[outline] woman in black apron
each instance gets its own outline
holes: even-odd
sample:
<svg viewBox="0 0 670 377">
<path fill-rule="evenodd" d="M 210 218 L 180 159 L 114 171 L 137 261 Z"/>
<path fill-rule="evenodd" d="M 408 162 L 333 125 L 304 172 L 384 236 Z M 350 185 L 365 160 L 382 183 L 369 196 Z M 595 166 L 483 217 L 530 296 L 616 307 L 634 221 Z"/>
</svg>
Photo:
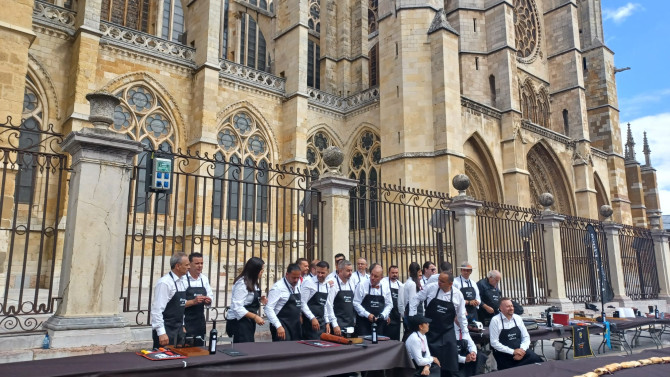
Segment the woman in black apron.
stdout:
<svg viewBox="0 0 670 377">
<path fill-rule="evenodd" d="M 337 321 L 337 323 L 343 336 L 347 327 L 355 327 L 355 311 L 353 305 L 354 292 L 351 288 L 350 281 L 347 282 L 345 286 L 346 290 L 341 287 L 339 276 L 336 280 L 339 290 L 333 301 L 333 311 Z"/>
<path fill-rule="evenodd" d="M 261 291 L 259 285 L 264 268 L 264 262 L 260 258 L 252 257 L 246 263 L 241 273 L 234 281 L 232 296 L 240 295 L 245 297 L 243 308 L 246 313 L 242 318 L 235 318 L 236 313 L 232 312 L 238 309 L 231 307 L 227 314 L 226 332 L 228 336 L 232 338 L 233 343 L 255 342 L 254 336 L 257 323 L 262 326 L 265 322 L 259 314 L 259 310 L 262 302 Z"/>
<path fill-rule="evenodd" d="M 476 300 L 477 293 L 470 279 L 464 280 L 462 276 L 459 276 L 461 289 L 460 290 L 463 296 L 466 301 L 466 309 L 468 321 L 472 321 L 477 320 L 477 307 L 473 305 L 468 305 L 467 302 L 471 301 Z"/>
<path fill-rule="evenodd" d="M 206 323 L 204 311 L 205 307 L 205 302 L 185 307 L 184 314 L 184 326 L 186 329 L 186 338 L 194 338 L 193 346 L 203 346 L 206 332 Z M 187 301 L 196 299 L 199 296 L 207 296 L 206 288 L 203 285 L 202 276 L 199 278 L 201 287 L 192 286 L 190 282 L 190 276 L 187 275 L 188 286 L 185 292 L 186 299 Z"/>
<path fill-rule="evenodd" d="M 450 301 L 441 300 L 437 298 L 441 290 L 439 287 L 434 297 L 430 302 L 426 308 L 426 317 L 432 319 L 430 329 L 426 336 L 431 353 L 434 356 L 440 361 L 442 373 L 448 375 L 454 372 L 458 372 L 458 348 L 454 332 L 454 321 L 456 317 L 456 311 L 453 302 L 453 287 L 451 291 Z"/>
<path fill-rule="evenodd" d="M 270 328 L 273 341 L 296 341 L 301 339 L 301 325 L 300 321 L 301 311 L 301 301 L 300 292 L 297 286 L 292 288 L 292 287 L 284 277 L 283 281 L 287 289 L 290 293 L 289 298 L 277 314 L 277 318 L 280 322 L 285 332 L 285 339 L 278 338 L 277 330 L 272 324 Z"/>
<path fill-rule="evenodd" d="M 369 288 L 368 292 L 364 297 L 361 303 L 361 305 L 364 309 L 375 317 L 379 319 L 380 316 L 385 307 L 385 299 L 383 295 L 383 289 L 381 283 L 379 283 L 380 295 L 371 294 L 372 286 L 368 281 Z M 356 332 L 358 336 L 371 335 L 372 333 L 372 323 L 368 318 L 364 318 L 359 316 L 356 322 Z M 377 323 L 377 334 L 384 335 L 384 330 L 385 320 L 379 320 Z"/>
<path fill-rule="evenodd" d="M 174 279 L 175 277 L 173 273 L 169 271 L 169 274 L 172 278 L 176 291 L 166 306 L 162 313 L 163 317 L 165 332 L 169 339 L 169 343 L 167 344 L 175 345 L 179 342 L 181 334 L 183 336 L 183 322 L 186 297 L 186 291 L 180 291 Z M 157 333 L 154 329 L 152 332 L 153 348 L 157 348 L 161 347 Z"/>
<path fill-rule="evenodd" d="M 403 302 L 404 306 L 403 317 L 404 328 L 403 341 L 412 333 L 408 330 L 412 327 L 409 318 L 409 305 L 413 296 L 424 288 L 421 284 L 422 276 L 421 266 L 417 262 L 412 262 L 408 268 L 409 276 L 403 288 L 404 292 Z M 422 302 L 417 307 L 417 315 L 424 315 L 424 306 Z"/>
<path fill-rule="evenodd" d="M 313 295 L 307 302 L 306 304 L 319 323 L 319 330 L 313 330 L 312 323 L 307 317 L 303 316 L 302 333 L 303 339 L 310 340 L 319 340 L 321 335 L 326 330 L 325 313 L 325 306 L 328 294 L 328 284 L 321 284 L 317 279 L 315 283 L 317 291 Z M 324 289 L 322 293 L 321 289 L 320 285 L 324 285 Z"/>
</svg>

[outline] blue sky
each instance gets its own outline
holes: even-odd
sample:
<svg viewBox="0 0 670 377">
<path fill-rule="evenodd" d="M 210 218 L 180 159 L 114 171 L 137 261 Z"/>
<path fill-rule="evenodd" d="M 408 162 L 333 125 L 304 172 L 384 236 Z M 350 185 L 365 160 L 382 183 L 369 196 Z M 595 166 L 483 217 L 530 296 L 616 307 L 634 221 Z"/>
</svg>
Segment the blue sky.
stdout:
<svg viewBox="0 0 670 377">
<path fill-rule="evenodd" d="M 643 132 L 646 130 L 650 146 L 652 166 L 657 169 L 662 209 L 665 214 L 670 214 L 670 71 L 670 22 L 666 21 L 670 13 L 670 0 L 627 1 L 623 0 L 602 0 L 603 21 L 605 44 L 615 52 L 615 67 L 620 68 L 628 67 L 632 69 L 616 74 L 621 126 L 624 140 L 626 135 L 626 124 L 630 122 L 636 144 L 637 160 L 644 164 L 644 157 L 642 150 Z"/>
</svg>

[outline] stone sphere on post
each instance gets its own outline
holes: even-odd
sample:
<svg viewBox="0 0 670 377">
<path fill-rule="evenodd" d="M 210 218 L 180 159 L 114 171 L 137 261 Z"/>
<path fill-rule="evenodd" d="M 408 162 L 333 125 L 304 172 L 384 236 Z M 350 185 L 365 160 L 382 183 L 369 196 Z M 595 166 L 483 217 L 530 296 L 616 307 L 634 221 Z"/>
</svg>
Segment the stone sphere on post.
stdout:
<svg viewBox="0 0 670 377">
<path fill-rule="evenodd" d="M 334 146 L 330 146 L 323 151 L 322 159 L 328 168 L 328 173 L 337 175 L 341 174 L 340 169 L 341 164 L 344 160 L 344 155 L 342 151 L 338 147 Z"/>
<path fill-rule="evenodd" d="M 552 194 L 550 193 L 544 193 L 540 194 L 538 199 L 540 204 L 543 206 L 545 211 L 550 211 L 550 207 L 555 203 L 554 198 Z"/>
<path fill-rule="evenodd" d="M 609 218 L 610 218 L 613 213 L 613 208 L 609 205 L 602 205 L 599 210 L 600 214 L 603 218 L 607 220 Z"/>
<path fill-rule="evenodd" d="M 85 95 L 90 104 L 90 110 L 89 121 L 98 129 L 108 129 L 114 120 L 114 113 L 115 109 L 120 103 L 120 99 L 108 92 L 96 92 Z"/>
<path fill-rule="evenodd" d="M 452 186 L 459 192 L 459 196 L 464 196 L 466 195 L 466 191 L 470 186 L 470 180 L 468 176 L 464 174 L 459 174 L 455 176 L 454 176 L 452 180 Z"/>
</svg>

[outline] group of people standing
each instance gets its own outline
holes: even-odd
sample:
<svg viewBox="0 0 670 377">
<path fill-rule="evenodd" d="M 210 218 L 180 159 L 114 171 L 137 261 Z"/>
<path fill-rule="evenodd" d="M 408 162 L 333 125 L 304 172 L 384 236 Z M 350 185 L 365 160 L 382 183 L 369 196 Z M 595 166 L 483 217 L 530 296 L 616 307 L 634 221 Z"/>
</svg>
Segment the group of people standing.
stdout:
<svg viewBox="0 0 670 377">
<path fill-rule="evenodd" d="M 263 304 L 273 341 L 318 340 L 323 332 L 343 336 L 353 333 L 359 336 L 371 335 L 375 326 L 378 335 L 405 341 L 406 347 L 417 369 L 416 375 L 445 376 L 471 376 L 480 372 L 487 357 L 478 351 L 469 334 L 468 325 L 478 320 L 490 327 L 491 346 L 499 369 L 539 362 L 540 358 L 528 349 L 530 342 L 528 334 L 510 299 L 503 297 L 499 286 L 501 272 L 493 270 L 475 284 L 470 278 L 473 268 L 467 261 L 459 266 L 459 275 L 455 278 L 450 262 L 441 262 L 439 272 L 433 262 L 425 262 L 422 267 L 415 261 L 408 266 L 409 277 L 405 283 L 399 281 L 398 266 L 388 266 L 386 278 L 383 267 L 375 262 L 370 267 L 364 258 L 356 259 L 356 267 L 341 254 L 336 254 L 333 272 L 328 262 L 301 258 L 287 266 L 284 276 L 273 284 L 267 298 L 262 295 L 260 286 L 265 266 L 263 259 L 252 257 L 246 262 L 240 274 L 234 279 L 231 304 L 227 313 L 226 332 L 235 343 L 254 342 L 256 325 L 264 325 L 265 321 L 259 312 Z M 204 308 L 212 303 L 212 290 L 206 277 L 202 273 L 202 255 L 177 253 L 170 259 L 171 271 L 160 279 L 156 286 L 151 316 L 155 347 L 175 343 L 183 333 L 204 341 L 205 327 Z M 405 331 L 401 338 L 401 322 Z"/>
</svg>

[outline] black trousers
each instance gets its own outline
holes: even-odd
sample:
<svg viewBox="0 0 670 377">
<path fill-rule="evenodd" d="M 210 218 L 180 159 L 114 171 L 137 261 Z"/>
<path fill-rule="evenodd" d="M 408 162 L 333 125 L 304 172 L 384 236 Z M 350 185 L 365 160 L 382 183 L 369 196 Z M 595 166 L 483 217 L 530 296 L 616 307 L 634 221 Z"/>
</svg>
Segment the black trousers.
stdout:
<svg viewBox="0 0 670 377">
<path fill-rule="evenodd" d="M 513 356 L 509 354 L 499 352 L 494 350 L 493 354 L 496 361 L 498 370 L 502 370 L 520 366 L 544 362 L 539 356 L 529 349 L 521 360 L 513 360 Z"/>
</svg>

